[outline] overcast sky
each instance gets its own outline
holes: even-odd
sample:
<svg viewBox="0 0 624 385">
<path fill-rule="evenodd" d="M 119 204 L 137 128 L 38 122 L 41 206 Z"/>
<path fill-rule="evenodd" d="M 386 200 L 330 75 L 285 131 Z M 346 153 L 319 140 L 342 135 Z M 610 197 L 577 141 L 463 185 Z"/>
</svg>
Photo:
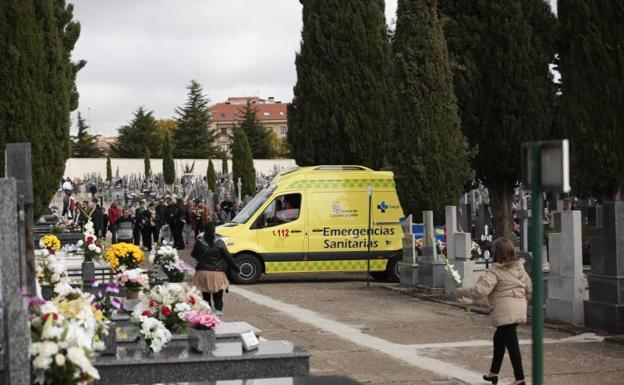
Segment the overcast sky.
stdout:
<svg viewBox="0 0 624 385">
<path fill-rule="evenodd" d="M 87 65 L 78 74 L 77 83 L 80 94 L 79 110 L 91 126 L 93 132 L 107 135 L 116 135 L 117 128 L 129 121 L 134 110 L 140 105 L 152 110 L 157 118 L 173 117 L 175 107 L 185 101 L 187 83 L 192 79 L 199 80 L 212 102 L 222 102 L 229 96 L 271 96 L 288 103 L 292 98 L 292 89 L 296 81 L 294 59 L 300 43 L 301 21 L 301 4 L 296 0 L 109 0 L 105 1 L 73 0 L 75 7 L 74 17 L 81 23 L 82 31 L 73 53 L 75 59 L 87 59 Z M 396 0 L 386 0 L 386 17 L 389 22 L 395 18 Z"/>
</svg>

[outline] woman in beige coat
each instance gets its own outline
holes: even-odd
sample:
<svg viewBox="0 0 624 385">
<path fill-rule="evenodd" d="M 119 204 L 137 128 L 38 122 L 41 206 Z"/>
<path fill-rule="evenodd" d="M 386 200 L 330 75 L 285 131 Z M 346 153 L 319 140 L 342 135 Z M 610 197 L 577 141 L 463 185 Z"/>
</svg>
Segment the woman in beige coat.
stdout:
<svg viewBox="0 0 624 385">
<path fill-rule="evenodd" d="M 509 239 L 499 238 L 494 241 L 492 248 L 495 263 L 488 272 L 480 278 L 476 286 L 471 288 L 461 288 L 457 290 L 459 295 L 474 299 L 482 298 L 487 296 L 491 311 L 490 316 L 492 324 L 497 328 L 493 340 L 494 349 L 490 373 L 483 376 L 484 380 L 489 381 L 496 385 L 498 381 L 498 374 L 500 370 L 506 349 L 509 353 L 514 372 L 515 380 L 511 385 L 525 385 L 521 354 L 516 331 L 517 325 L 527 323 L 527 300 L 531 298 L 532 288 L 531 280 L 523 266 L 523 261 L 517 258 L 513 244 Z"/>
</svg>

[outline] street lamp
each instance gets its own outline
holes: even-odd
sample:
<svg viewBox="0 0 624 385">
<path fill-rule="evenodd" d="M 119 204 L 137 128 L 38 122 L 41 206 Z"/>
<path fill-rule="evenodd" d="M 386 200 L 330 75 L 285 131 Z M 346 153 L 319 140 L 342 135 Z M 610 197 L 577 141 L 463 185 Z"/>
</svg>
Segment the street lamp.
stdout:
<svg viewBox="0 0 624 385">
<path fill-rule="evenodd" d="M 547 141 L 526 143 L 522 144 L 522 183 L 531 190 L 531 209 L 530 250 L 532 254 L 532 277 L 534 288 L 532 303 L 533 309 L 532 317 L 533 385 L 543 385 L 543 273 L 542 259 L 543 237 L 543 205 L 542 192 L 562 192 L 566 193 L 570 191 L 569 164 L 569 144 L 567 139 L 559 141 Z"/>
</svg>

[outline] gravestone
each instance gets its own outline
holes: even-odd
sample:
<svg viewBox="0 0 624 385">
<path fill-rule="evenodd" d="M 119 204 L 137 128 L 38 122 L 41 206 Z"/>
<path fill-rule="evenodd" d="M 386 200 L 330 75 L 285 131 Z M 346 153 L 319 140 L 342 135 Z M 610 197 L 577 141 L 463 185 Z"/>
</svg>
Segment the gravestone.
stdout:
<svg viewBox="0 0 624 385">
<path fill-rule="evenodd" d="M 3 359 L 3 383 L 14 385 L 30 385 L 30 359 L 29 355 L 30 335 L 28 324 L 27 299 L 22 295 L 26 291 L 24 250 L 19 246 L 25 239 L 25 233 L 20 234 L 20 220 L 24 226 L 24 217 L 23 206 L 18 209 L 18 193 L 16 181 L 12 178 L 0 179 L 0 212 L 4 213 L 0 217 L 0 274 L 2 287 L 0 299 L 2 306 L 2 337 Z"/>
<path fill-rule="evenodd" d="M 400 285 L 403 286 L 414 287 L 418 285 L 418 265 L 417 261 L 418 257 L 415 247 L 415 238 L 413 234 L 412 227 L 413 225 L 412 216 L 411 214 L 402 222 L 403 240 L 403 258 L 399 263 L 399 267 Z"/>
<path fill-rule="evenodd" d="M 423 253 L 418 262 L 418 284 L 426 289 L 443 289 L 445 286 L 446 271 L 445 270 L 445 264 L 442 260 L 441 256 L 437 254 L 436 246 L 435 231 L 433 217 L 433 211 L 423 211 L 424 232 L 422 249 Z"/>
<path fill-rule="evenodd" d="M 590 229 L 589 240 L 591 244 L 592 255 L 591 260 L 591 271 L 588 275 L 589 293 L 589 300 L 584 302 L 585 310 L 585 326 L 619 334 L 624 333 L 624 202 L 606 202 L 596 217 L 596 227 Z"/>
<path fill-rule="evenodd" d="M 564 211 L 560 213 L 561 223 L 561 233 L 550 233 L 549 238 L 550 272 L 548 278 L 548 296 L 546 300 L 546 315 L 547 319 L 565 322 L 578 326 L 582 326 L 584 321 L 583 306 L 585 287 L 583 276 L 581 228 L 581 211 L 576 210 L 572 211 Z"/>
</svg>

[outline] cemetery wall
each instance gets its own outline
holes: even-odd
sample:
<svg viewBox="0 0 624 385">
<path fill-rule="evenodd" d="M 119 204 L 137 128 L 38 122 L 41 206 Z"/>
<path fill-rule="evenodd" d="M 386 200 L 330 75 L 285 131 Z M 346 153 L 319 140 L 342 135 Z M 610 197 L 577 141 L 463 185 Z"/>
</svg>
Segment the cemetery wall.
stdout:
<svg viewBox="0 0 624 385">
<path fill-rule="evenodd" d="M 104 178 L 106 175 L 106 158 L 69 158 L 66 163 L 65 168 L 64 177 L 77 178 L 82 178 L 88 174 L 99 174 Z M 120 177 L 134 174 L 143 174 L 144 170 L 144 159 L 111 158 L 111 164 L 114 176 L 118 168 Z M 273 174 L 276 166 L 279 170 L 296 166 L 294 159 L 258 159 L 254 161 L 254 166 L 257 173 L 265 175 Z M 208 165 L 208 159 L 175 159 L 176 176 L 181 176 L 185 165 L 190 165 L 195 161 L 194 173 L 198 175 L 205 175 Z M 151 169 L 154 174 L 162 173 L 162 159 L 151 159 Z M 220 159 L 212 159 L 216 172 L 218 172 L 222 169 Z M 229 170 L 232 170 L 232 163 L 229 159 Z"/>
</svg>

